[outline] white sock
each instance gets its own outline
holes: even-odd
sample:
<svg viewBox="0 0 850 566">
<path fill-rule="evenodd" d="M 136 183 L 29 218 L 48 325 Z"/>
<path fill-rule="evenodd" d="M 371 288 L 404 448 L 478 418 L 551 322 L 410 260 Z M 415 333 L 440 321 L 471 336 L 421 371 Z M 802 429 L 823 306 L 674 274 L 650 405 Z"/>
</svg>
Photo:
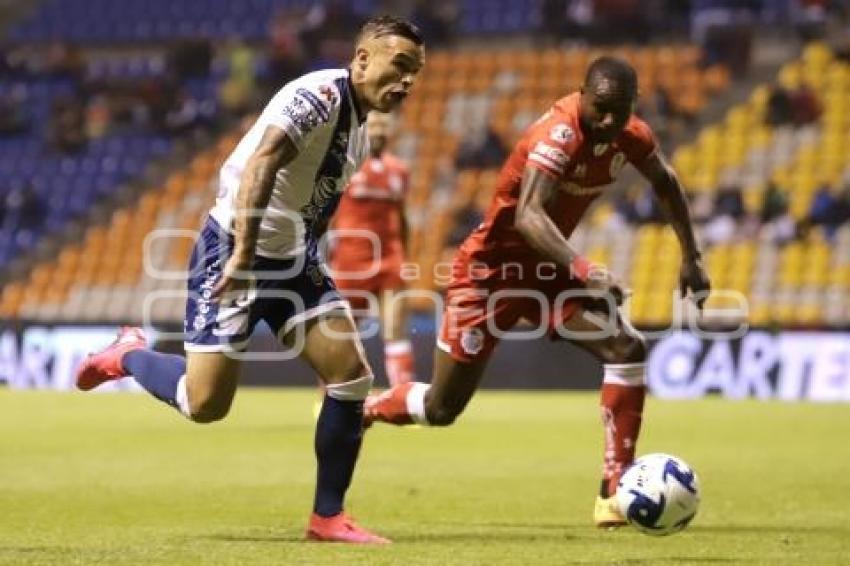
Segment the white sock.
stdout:
<svg viewBox="0 0 850 566">
<path fill-rule="evenodd" d="M 619 385 L 636 387 L 645 385 L 646 367 L 646 363 L 625 363 L 621 364 L 603 364 L 603 382 Z"/>
<path fill-rule="evenodd" d="M 429 384 L 418 382 L 414 382 L 407 394 L 406 399 L 406 405 L 408 413 L 416 424 L 427 426 L 429 425 L 425 412 L 425 395 L 430 388 Z"/>
<path fill-rule="evenodd" d="M 385 355 L 390 356 L 398 355 L 408 353 L 412 351 L 412 346 L 410 340 L 406 339 L 390 341 L 385 344 Z"/>
<path fill-rule="evenodd" d="M 189 402 L 188 393 L 186 383 L 186 376 L 184 375 L 179 378 L 175 395 L 175 401 L 176 401 L 178 410 L 185 416 L 191 419 L 191 408 Z"/>
</svg>

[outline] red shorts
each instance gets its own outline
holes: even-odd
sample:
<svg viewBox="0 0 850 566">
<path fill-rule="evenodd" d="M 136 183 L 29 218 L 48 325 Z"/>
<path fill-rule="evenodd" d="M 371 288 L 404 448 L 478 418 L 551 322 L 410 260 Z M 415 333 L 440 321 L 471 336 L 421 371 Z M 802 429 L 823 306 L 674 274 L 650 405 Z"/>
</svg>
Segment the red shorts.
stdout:
<svg viewBox="0 0 850 566">
<path fill-rule="evenodd" d="M 506 337 L 513 339 L 537 339 L 544 336 L 551 336 L 580 308 L 584 295 L 584 285 L 579 279 L 571 277 L 568 269 L 557 267 L 551 262 L 526 259 L 514 262 L 481 262 L 460 251 L 452 264 L 452 279 L 447 291 L 446 302 L 437 343 L 438 347 L 449 354 L 456 360 L 463 362 L 486 360 L 500 339 Z M 531 322 L 530 329 L 512 329 L 520 319 Z"/>
</svg>

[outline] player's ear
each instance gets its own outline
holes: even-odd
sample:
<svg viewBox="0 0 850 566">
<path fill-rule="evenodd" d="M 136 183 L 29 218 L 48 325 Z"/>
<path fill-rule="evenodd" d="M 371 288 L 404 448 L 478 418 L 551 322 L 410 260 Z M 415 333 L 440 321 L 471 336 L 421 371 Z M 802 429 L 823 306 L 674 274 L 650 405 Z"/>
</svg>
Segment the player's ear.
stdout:
<svg viewBox="0 0 850 566">
<path fill-rule="evenodd" d="M 358 46 L 355 53 L 355 61 L 358 67 L 361 71 L 365 71 L 368 65 L 370 54 L 369 50 L 362 46 Z"/>
</svg>

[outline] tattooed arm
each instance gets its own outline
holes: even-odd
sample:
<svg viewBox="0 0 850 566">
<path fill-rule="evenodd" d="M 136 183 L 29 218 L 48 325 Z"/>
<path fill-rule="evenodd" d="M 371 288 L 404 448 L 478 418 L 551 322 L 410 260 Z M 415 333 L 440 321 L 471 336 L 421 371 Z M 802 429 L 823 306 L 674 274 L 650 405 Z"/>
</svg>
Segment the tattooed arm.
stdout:
<svg viewBox="0 0 850 566">
<path fill-rule="evenodd" d="M 236 208 L 233 227 L 234 237 L 234 250 L 223 269 L 222 275 L 215 288 L 213 296 L 221 296 L 226 293 L 243 289 L 247 286 L 246 272 L 250 270 L 254 257 L 261 220 L 270 199 L 277 171 L 294 159 L 298 152 L 297 148 L 286 132 L 276 127 L 268 126 L 257 148 L 247 162 L 241 178 L 236 198 Z"/>
</svg>

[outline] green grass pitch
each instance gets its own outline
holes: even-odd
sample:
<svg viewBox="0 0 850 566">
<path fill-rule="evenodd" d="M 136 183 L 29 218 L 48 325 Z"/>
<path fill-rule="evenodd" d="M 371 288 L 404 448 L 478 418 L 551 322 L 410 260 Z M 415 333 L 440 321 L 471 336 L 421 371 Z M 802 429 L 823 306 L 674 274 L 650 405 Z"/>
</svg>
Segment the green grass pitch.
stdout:
<svg viewBox="0 0 850 566">
<path fill-rule="evenodd" d="M 314 480 L 312 407 L 317 397 L 314 391 L 243 389 L 228 420 L 215 425 L 193 425 L 145 395 L 0 392 L 0 564 L 431 564 L 443 566 L 453 564 L 850 564 L 850 412 L 847 406 L 722 401 L 718 399 L 683 402 L 649 400 L 640 452 L 668 451 L 691 463 L 701 477 L 704 503 L 689 531 L 666 538 L 649 538 L 629 529 L 603 533 L 590 526 L 591 505 L 598 483 L 601 438 L 596 395 L 554 392 L 482 392 L 456 426 L 446 430 L 400 429 L 378 425 L 368 432 L 348 508 L 365 525 L 396 540 L 390 547 L 355 547 L 301 542 Z"/>
</svg>

